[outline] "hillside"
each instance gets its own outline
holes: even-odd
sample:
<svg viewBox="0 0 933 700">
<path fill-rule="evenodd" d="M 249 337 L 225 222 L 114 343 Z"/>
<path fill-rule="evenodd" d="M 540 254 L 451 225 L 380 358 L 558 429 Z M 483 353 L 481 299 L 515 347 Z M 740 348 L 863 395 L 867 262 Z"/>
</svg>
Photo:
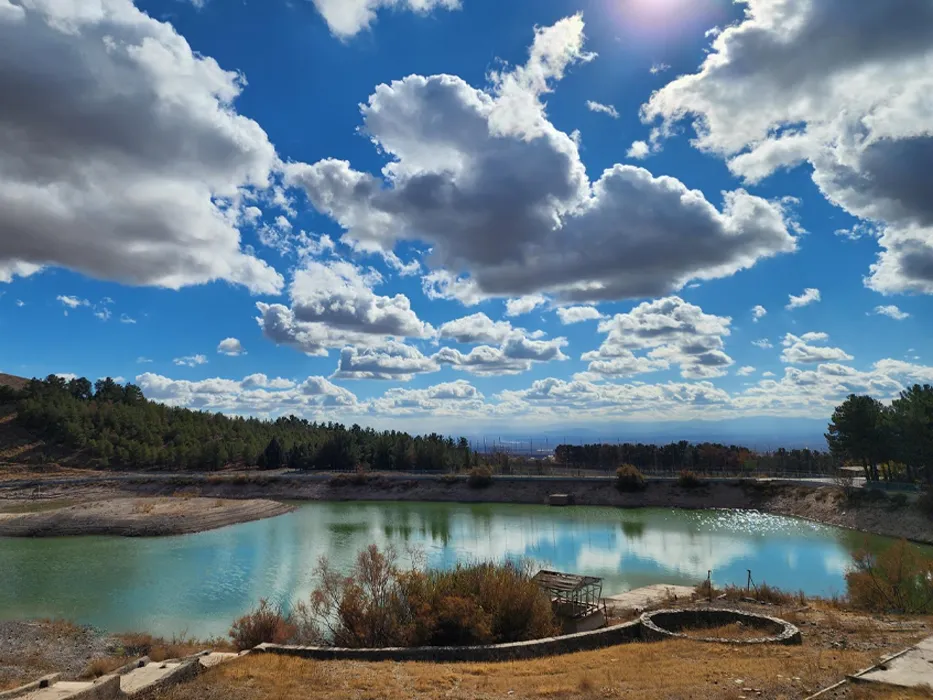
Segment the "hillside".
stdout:
<svg viewBox="0 0 933 700">
<path fill-rule="evenodd" d="M 26 378 L 8 374 L 0 373 L 0 386 L 7 386 L 15 390 L 21 390 L 26 387 L 26 386 L 30 380 Z"/>
<path fill-rule="evenodd" d="M 314 422 L 293 416 L 267 420 L 229 416 L 173 407 L 146 399 L 140 387 L 130 383 L 121 385 L 108 378 L 93 383 L 83 377 L 67 381 L 53 375 L 36 382 L 5 374 L 8 384 L 0 388 L 0 462 L 38 462 L 120 469 L 157 469 L 211 471 L 234 465 L 241 467 L 349 470 L 362 466 L 381 471 L 447 470 L 472 466 L 474 457 L 467 442 L 435 434 L 415 436 L 395 431 L 382 432 L 333 422 Z"/>
<path fill-rule="evenodd" d="M 19 462 L 33 462 L 36 455 L 43 452 L 43 441 L 35 439 L 31 432 L 25 429 L 16 422 L 17 414 L 14 402 L 6 401 L 0 395 L 0 463 Z M 28 385 L 29 379 L 5 373 L 0 373 L 0 388 L 7 387 L 15 391 L 21 391 Z"/>
</svg>

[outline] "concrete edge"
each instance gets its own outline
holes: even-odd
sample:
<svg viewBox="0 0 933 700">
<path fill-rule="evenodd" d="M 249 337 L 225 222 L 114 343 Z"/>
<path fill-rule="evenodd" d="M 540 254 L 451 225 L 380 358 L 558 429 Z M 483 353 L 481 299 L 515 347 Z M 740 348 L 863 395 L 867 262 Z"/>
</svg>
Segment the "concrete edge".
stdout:
<svg viewBox="0 0 933 700">
<path fill-rule="evenodd" d="M 895 659 L 900 657 L 917 648 L 917 643 L 907 648 L 883 658 L 872 665 L 848 675 L 842 680 L 807 697 L 805 700 L 814 700 L 823 696 L 830 692 L 839 688 L 848 683 L 863 683 L 868 684 L 880 682 L 869 679 L 863 678 L 864 675 L 877 669 Z"/>
<path fill-rule="evenodd" d="M 802 637 L 799 629 L 790 623 L 778 618 L 729 608 L 685 608 L 683 609 L 662 609 L 644 613 L 640 617 L 643 637 L 647 640 L 659 640 L 673 638 L 688 639 L 692 641 L 727 644 L 743 646 L 769 643 L 773 644 L 794 645 L 802 643 Z M 739 622 L 753 620 L 758 623 L 763 622 L 781 629 L 778 634 L 768 635 L 753 639 L 740 640 L 736 639 L 692 636 L 666 629 L 655 622 L 655 617 L 666 616 L 693 616 L 710 614 L 721 619 Z"/>
<path fill-rule="evenodd" d="M 0 700 L 7 700 L 19 697 L 33 691 L 47 687 L 57 681 L 61 675 L 60 673 L 52 673 L 41 677 L 29 683 L 4 691 L 0 692 Z"/>
<path fill-rule="evenodd" d="M 138 698 L 148 698 L 156 696 L 168 688 L 178 684 L 192 680 L 205 670 L 200 661 L 200 655 L 184 658 L 177 668 L 159 680 L 132 693 L 122 693 L 119 697 Z"/>
<path fill-rule="evenodd" d="M 113 700 L 123 697 L 120 686 L 120 675 L 105 675 L 91 682 L 91 686 L 77 691 L 68 698 L 68 700 Z"/>
<path fill-rule="evenodd" d="M 122 676 L 149 663 L 151 659 L 147 656 L 143 656 L 118 668 L 107 675 L 115 675 Z"/>
<path fill-rule="evenodd" d="M 883 658 L 872 665 L 847 676 L 846 681 L 854 683 L 880 683 L 873 679 L 863 677 L 869 673 L 877 670 L 881 667 L 898 658 L 907 654 L 916 649 L 918 645 L 915 644 L 907 648 Z"/>
<path fill-rule="evenodd" d="M 457 647 L 403 647 L 351 649 L 347 648 L 261 644 L 254 648 L 254 652 L 270 653 L 319 660 L 398 661 L 454 662 L 489 662 L 519 660 L 544 657 L 589 650 L 642 640 L 642 626 L 639 620 L 597 630 L 529 641 L 500 644 Z"/>
</svg>

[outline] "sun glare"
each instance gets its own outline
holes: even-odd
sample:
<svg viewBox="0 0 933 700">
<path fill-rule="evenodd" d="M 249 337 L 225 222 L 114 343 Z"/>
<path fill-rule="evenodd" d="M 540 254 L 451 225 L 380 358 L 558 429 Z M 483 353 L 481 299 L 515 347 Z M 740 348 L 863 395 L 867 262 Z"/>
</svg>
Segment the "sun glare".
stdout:
<svg viewBox="0 0 933 700">
<path fill-rule="evenodd" d="M 623 28 L 636 33 L 657 36 L 668 36 L 676 34 L 714 9 L 716 5 L 716 0 L 607 0 L 612 3 L 611 11 Z"/>
</svg>

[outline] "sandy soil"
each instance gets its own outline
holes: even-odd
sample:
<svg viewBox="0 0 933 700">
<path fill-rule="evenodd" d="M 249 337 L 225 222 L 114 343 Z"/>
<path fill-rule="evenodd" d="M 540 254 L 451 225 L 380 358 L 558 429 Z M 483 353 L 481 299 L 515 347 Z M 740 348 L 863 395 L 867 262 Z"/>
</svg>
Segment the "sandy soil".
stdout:
<svg viewBox="0 0 933 700">
<path fill-rule="evenodd" d="M 93 535 L 145 536 L 177 535 L 213 529 L 236 523 L 277 516 L 290 511 L 294 507 L 273 501 L 257 499 L 241 500 L 188 497 L 158 497 L 154 498 L 112 498 L 45 509 L 35 509 L 31 512 L 8 512 L 19 510 L 9 503 L 0 514 L 0 536 L 38 537 L 45 536 Z"/>
</svg>

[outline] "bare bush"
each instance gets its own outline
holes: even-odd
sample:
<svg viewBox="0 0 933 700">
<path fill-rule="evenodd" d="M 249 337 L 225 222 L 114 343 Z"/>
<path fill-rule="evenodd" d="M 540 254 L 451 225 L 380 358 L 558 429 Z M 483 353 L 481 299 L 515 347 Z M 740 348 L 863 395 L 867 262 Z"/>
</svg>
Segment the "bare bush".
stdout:
<svg viewBox="0 0 933 700">
<path fill-rule="evenodd" d="M 486 488 L 492 484 L 493 478 L 491 470 L 487 467 L 474 467 L 470 472 L 467 481 L 469 487 L 477 489 L 482 488 Z"/>
<path fill-rule="evenodd" d="M 397 564 L 397 552 L 391 548 L 381 552 L 374 544 L 360 553 L 350 575 L 344 576 L 335 571 L 325 558 L 319 562 L 317 574 L 319 583 L 308 603 L 296 606 L 291 622 L 301 643 L 319 644 L 324 642 L 343 647 L 437 646 L 483 644 L 516 641 L 549 636 L 559 631 L 549 600 L 531 578 L 529 568 L 513 563 L 459 566 L 451 570 L 401 570 Z"/>
<path fill-rule="evenodd" d="M 700 488 L 703 484 L 702 479 L 694 472 L 688 470 L 684 470 L 679 473 L 678 480 L 678 485 L 683 488 L 690 489 Z"/>
<path fill-rule="evenodd" d="M 873 553 L 864 548 L 853 555 L 853 564 L 846 576 L 849 603 L 854 607 L 876 613 L 933 614 L 933 561 L 923 555 L 917 547 L 901 540 L 880 553 Z"/>
<path fill-rule="evenodd" d="M 643 474 L 634 466 L 630 464 L 622 464 L 616 471 L 616 486 L 619 491 L 626 492 L 636 492 L 645 489 L 645 480 Z"/>
<path fill-rule="evenodd" d="M 295 634 L 294 625 L 283 615 L 281 611 L 273 608 L 266 599 L 261 599 L 258 608 L 234 621 L 229 632 L 230 637 L 237 650 L 251 649 L 256 646 L 263 643 L 283 644 L 289 641 Z"/>
</svg>

